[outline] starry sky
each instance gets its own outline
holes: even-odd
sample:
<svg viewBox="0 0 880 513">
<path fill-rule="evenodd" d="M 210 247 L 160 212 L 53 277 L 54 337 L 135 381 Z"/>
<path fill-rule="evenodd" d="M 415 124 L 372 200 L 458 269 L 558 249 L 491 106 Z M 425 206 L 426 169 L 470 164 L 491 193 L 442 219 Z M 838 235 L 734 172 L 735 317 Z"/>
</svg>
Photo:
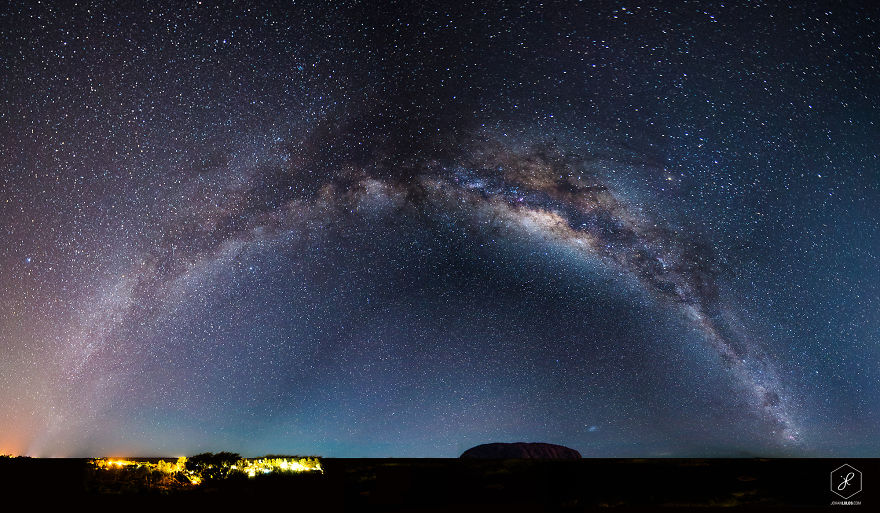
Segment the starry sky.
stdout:
<svg viewBox="0 0 880 513">
<path fill-rule="evenodd" d="M 872 2 L 585 2 L 581 3 L 203 2 L 10 2 L 0 13 L 0 452 L 38 456 L 178 455 L 210 450 L 354 457 L 455 457 L 470 446 L 493 441 L 539 441 L 562 444 L 596 457 L 880 456 L 880 33 L 880 9 Z"/>
</svg>

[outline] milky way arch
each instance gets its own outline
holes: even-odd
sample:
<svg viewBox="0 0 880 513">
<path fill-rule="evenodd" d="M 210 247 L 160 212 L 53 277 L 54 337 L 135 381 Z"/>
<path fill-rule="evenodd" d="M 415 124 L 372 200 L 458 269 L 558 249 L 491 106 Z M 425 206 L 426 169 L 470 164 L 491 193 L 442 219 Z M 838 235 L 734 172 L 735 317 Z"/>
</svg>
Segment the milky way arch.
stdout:
<svg viewBox="0 0 880 513">
<path fill-rule="evenodd" d="M 535 239 L 565 246 L 585 258 L 598 261 L 636 279 L 646 293 L 684 314 L 743 389 L 751 408 L 766 421 L 772 436 L 782 445 L 798 444 L 800 436 L 787 396 L 770 359 L 759 344 L 737 327 L 733 315 L 720 299 L 715 260 L 708 246 L 697 238 L 656 221 L 656 217 L 627 205 L 610 185 L 583 166 L 583 158 L 542 142 L 515 145 L 494 134 L 483 134 L 461 147 L 453 157 L 412 160 L 396 168 L 380 161 L 339 164 L 333 172 L 318 176 L 309 171 L 316 161 L 301 157 L 245 169 L 216 169 L 206 190 L 203 177 L 188 178 L 177 191 L 178 196 L 162 203 L 180 206 L 161 216 L 149 242 L 123 273 L 109 277 L 65 335 L 67 350 L 60 353 L 58 365 L 65 370 L 64 387 L 73 392 L 61 403 L 78 404 L 76 413 L 54 410 L 47 431 L 35 442 L 34 451 L 67 425 L 68 418 L 90 419 L 78 397 L 101 398 L 112 394 L 110 384 L 95 377 L 95 370 L 124 360 L 124 340 L 144 335 L 141 331 L 182 301 L 192 284 L 209 279 L 213 270 L 229 265 L 245 250 L 320 233 L 326 225 L 345 216 L 383 213 L 458 210 L 474 223 L 490 222 Z"/>
</svg>

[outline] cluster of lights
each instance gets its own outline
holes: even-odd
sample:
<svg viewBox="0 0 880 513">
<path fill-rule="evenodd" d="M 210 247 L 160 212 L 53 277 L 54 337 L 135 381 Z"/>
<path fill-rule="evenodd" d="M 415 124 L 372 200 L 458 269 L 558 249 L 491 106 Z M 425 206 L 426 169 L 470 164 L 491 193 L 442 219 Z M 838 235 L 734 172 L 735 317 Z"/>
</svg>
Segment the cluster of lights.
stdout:
<svg viewBox="0 0 880 513">
<path fill-rule="evenodd" d="M 96 459 L 91 461 L 98 469 L 107 470 L 120 469 L 129 467 L 138 468 L 143 468 L 171 475 L 179 473 L 186 477 L 192 485 L 197 485 L 201 483 L 201 478 L 197 473 L 185 470 L 187 457 L 180 457 L 173 463 L 161 460 L 157 463 L 153 463 L 148 461 L 140 461 L 120 459 Z"/>
<path fill-rule="evenodd" d="M 317 458 L 302 458 L 298 459 L 288 458 L 262 458 L 260 459 L 250 459 L 240 460 L 237 466 L 233 466 L 233 468 L 238 468 L 245 472 L 249 477 L 254 477 L 258 474 L 267 474 L 277 472 L 323 472 L 320 462 Z"/>
<path fill-rule="evenodd" d="M 324 472 L 318 458 L 261 458 L 259 459 L 242 459 L 228 468 L 235 470 L 239 470 L 245 473 L 250 477 L 254 477 L 259 474 L 268 474 L 278 472 L 291 472 L 295 473 L 306 472 Z M 186 477 L 194 485 L 201 484 L 202 478 L 197 472 L 186 469 L 187 457 L 180 457 L 176 462 L 172 463 L 163 460 L 156 463 L 151 462 L 120 459 L 96 459 L 91 462 L 99 469 L 106 470 L 120 469 L 129 467 L 146 469 L 158 471 L 171 475 L 179 473 Z"/>
<path fill-rule="evenodd" d="M 153 466 L 148 462 L 139 462 L 128 460 L 99 459 L 92 462 L 99 468 L 106 469 L 121 468 L 131 466 L 141 467 L 142 466 Z"/>
</svg>

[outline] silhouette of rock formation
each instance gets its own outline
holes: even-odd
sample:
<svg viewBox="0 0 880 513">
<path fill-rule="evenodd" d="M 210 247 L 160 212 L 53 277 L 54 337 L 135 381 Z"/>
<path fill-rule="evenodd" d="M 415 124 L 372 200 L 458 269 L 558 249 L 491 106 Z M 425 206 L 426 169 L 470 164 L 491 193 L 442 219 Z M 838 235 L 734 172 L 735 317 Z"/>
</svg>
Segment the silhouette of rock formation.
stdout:
<svg viewBox="0 0 880 513">
<path fill-rule="evenodd" d="M 578 451 L 564 446 L 545 443 L 532 443 L 518 442 L 516 443 L 491 443 L 479 445 L 469 449 L 462 453 L 461 458 L 496 459 L 580 459 L 581 455 Z"/>
</svg>

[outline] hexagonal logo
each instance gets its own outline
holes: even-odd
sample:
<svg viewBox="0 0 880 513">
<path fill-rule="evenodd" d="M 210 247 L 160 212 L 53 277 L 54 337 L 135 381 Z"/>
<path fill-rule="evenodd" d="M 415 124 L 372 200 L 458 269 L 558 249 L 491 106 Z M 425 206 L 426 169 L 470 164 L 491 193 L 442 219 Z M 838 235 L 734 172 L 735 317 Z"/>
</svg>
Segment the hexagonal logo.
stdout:
<svg viewBox="0 0 880 513">
<path fill-rule="evenodd" d="M 848 464 L 844 464 L 831 472 L 831 491 L 844 499 L 848 499 L 859 493 L 862 489 L 862 474 L 860 471 Z"/>
</svg>

